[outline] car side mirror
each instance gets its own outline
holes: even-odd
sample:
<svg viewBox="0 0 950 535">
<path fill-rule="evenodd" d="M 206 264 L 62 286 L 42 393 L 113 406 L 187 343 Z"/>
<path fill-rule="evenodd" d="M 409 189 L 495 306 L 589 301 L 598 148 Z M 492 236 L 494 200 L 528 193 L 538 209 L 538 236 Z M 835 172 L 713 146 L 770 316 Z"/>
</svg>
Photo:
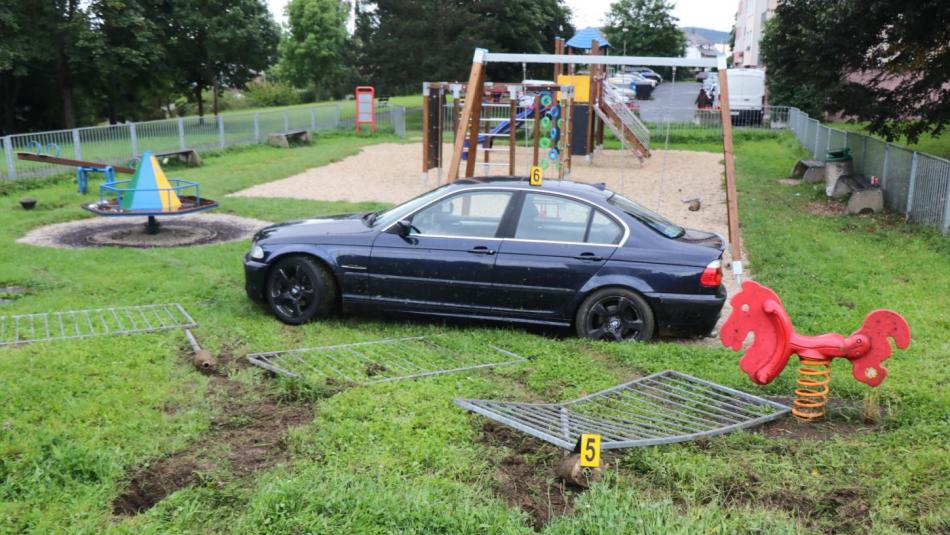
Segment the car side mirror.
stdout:
<svg viewBox="0 0 950 535">
<path fill-rule="evenodd" d="M 411 221 L 406 219 L 398 221 L 395 227 L 399 236 L 403 237 L 407 237 L 410 235 L 412 227 Z"/>
</svg>

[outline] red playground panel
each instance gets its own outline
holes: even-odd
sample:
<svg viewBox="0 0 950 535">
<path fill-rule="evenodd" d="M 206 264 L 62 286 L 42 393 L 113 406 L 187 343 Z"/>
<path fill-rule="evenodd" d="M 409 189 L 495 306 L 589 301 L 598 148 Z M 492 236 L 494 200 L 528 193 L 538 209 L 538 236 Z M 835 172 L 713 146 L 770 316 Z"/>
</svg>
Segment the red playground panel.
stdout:
<svg viewBox="0 0 950 535">
<path fill-rule="evenodd" d="M 362 124 L 369 124 L 371 127 L 371 132 L 375 134 L 376 130 L 375 97 L 375 89 L 371 86 L 356 86 L 355 91 L 356 117 L 356 131 L 359 132 Z"/>
</svg>

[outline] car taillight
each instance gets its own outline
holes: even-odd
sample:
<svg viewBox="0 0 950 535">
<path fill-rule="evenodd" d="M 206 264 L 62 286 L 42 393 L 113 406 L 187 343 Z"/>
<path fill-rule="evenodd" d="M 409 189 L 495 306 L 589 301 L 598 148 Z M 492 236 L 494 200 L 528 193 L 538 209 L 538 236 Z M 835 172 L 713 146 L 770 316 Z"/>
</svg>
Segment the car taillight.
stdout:
<svg viewBox="0 0 950 535">
<path fill-rule="evenodd" d="M 708 287 L 717 287 L 721 284 L 723 276 L 721 261 L 720 260 L 716 260 L 709 263 L 704 270 L 700 278 L 700 285 Z"/>
</svg>

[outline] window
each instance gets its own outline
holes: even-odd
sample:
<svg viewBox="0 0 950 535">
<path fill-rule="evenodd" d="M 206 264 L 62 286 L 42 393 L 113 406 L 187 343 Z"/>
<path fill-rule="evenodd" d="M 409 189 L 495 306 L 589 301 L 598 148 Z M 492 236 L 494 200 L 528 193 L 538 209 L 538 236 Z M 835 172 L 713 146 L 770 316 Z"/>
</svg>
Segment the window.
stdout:
<svg viewBox="0 0 950 535">
<path fill-rule="evenodd" d="M 525 197 L 514 238 L 547 241 L 607 244 L 618 244 L 623 233 L 619 225 L 609 217 L 584 203 L 558 196 L 529 193 Z"/>
<path fill-rule="evenodd" d="M 590 227 L 586 241 L 590 243 L 601 244 L 618 244 L 623 235 L 623 230 L 615 221 L 599 211 L 595 211 L 591 221 Z"/>
<path fill-rule="evenodd" d="M 449 197 L 421 210 L 412 217 L 412 234 L 421 235 L 435 235 L 459 237 L 494 237 L 497 231 L 512 194 L 511 192 L 481 191 L 460 194 Z"/>
<path fill-rule="evenodd" d="M 673 223 L 661 215 L 654 212 L 641 206 L 635 202 L 618 194 L 614 193 L 607 202 L 628 214 L 658 232 L 669 238 L 673 239 L 678 238 L 685 233 L 685 229 Z"/>
</svg>

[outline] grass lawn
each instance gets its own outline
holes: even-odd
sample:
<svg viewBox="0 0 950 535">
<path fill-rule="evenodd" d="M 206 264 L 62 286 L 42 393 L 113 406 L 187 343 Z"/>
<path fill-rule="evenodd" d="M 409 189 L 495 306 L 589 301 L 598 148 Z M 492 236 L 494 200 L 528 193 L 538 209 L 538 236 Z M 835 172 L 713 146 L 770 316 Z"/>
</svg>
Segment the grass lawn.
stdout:
<svg viewBox="0 0 950 535">
<path fill-rule="evenodd" d="M 921 136 L 917 143 L 913 144 L 907 143 L 906 139 L 902 138 L 895 141 L 896 144 L 917 151 L 933 155 L 946 159 L 950 159 L 950 135 L 944 134 L 936 137 L 930 134 L 925 134 Z M 880 139 L 884 139 L 879 136 L 875 136 L 867 132 L 865 123 L 832 123 L 827 125 L 837 129 L 865 134 Z"/>
<path fill-rule="evenodd" d="M 737 140 L 740 206 L 751 271 L 779 293 L 802 333 L 852 332 L 872 308 L 888 307 L 906 314 L 914 332 L 914 344 L 887 362 L 892 375 L 874 391 L 853 380 L 846 365 L 835 365 L 832 396 L 865 408 L 834 411 L 828 423 L 804 429 L 791 420 L 769 433 L 740 432 L 704 441 L 611 453 L 607 479 L 587 492 L 562 494 L 551 473 L 560 451 L 489 424 L 451 404 L 452 397 L 563 400 L 669 367 L 751 392 L 788 396 L 796 377 L 792 367 L 770 386 L 757 389 L 737 367 L 738 356 L 727 349 L 666 341 L 647 344 L 594 343 L 513 329 L 339 318 L 295 328 L 283 325 L 244 297 L 241 261 L 247 242 L 161 250 L 101 249 L 58 251 L 13 243 L 30 228 L 84 217 L 74 185 L 64 179 L 0 185 L 0 286 L 24 286 L 28 293 L 0 306 L 0 315 L 127 304 L 181 302 L 201 325 L 193 331 L 201 343 L 230 363 L 228 377 L 202 376 L 188 364 L 185 338 L 178 332 L 43 343 L 0 350 L 0 533 L 433 533 L 644 533 L 950 532 L 950 371 L 950 240 L 931 231 L 906 225 L 892 215 L 853 218 L 816 216 L 806 209 L 824 197 L 816 188 L 777 184 L 804 153 L 789 133 Z M 249 352 L 442 332 L 466 343 L 495 343 L 536 360 L 514 366 L 362 388 L 317 388 L 268 376 L 237 364 Z M 203 194 L 222 203 L 219 211 L 275 221 L 377 206 L 225 197 L 228 192 L 282 177 L 353 154 L 363 145 L 396 137 L 319 136 L 313 146 L 284 150 L 255 145 L 206 156 L 203 168 L 170 170 L 168 174 L 201 181 Z M 129 486 L 132 478 L 171 459 L 187 459 L 198 473 L 187 485 L 139 515 L 113 515 L 113 503 Z M 260 470 L 248 470 L 240 437 L 255 434 L 266 444 Z M 282 440 L 260 432 L 289 413 L 304 415 Z M 684 138 L 673 147 L 717 149 L 714 140 Z M 20 211 L 16 201 L 27 194 L 41 201 L 36 211 Z"/>
</svg>

